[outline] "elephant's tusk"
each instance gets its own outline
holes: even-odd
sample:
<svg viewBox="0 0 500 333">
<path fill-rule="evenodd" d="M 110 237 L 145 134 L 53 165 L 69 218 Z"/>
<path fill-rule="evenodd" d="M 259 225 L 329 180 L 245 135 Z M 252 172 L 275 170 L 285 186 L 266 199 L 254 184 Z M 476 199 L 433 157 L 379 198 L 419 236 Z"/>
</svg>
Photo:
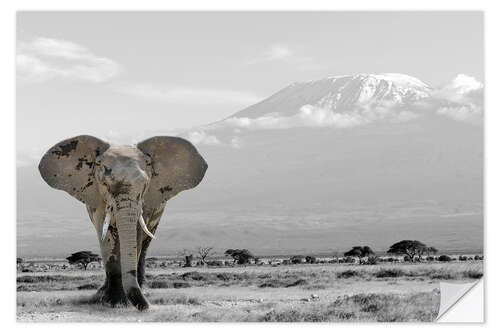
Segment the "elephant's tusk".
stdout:
<svg viewBox="0 0 500 333">
<path fill-rule="evenodd" d="M 109 227 L 110 217 L 109 213 L 106 213 L 106 214 L 103 227 L 101 241 L 104 241 L 105 237 L 107 233 L 108 227 Z"/>
<path fill-rule="evenodd" d="M 139 221 L 140 224 L 143 230 L 147 235 L 153 239 L 155 239 L 155 237 L 148 229 L 145 222 L 143 217 L 141 213 L 141 215 Z"/>
</svg>

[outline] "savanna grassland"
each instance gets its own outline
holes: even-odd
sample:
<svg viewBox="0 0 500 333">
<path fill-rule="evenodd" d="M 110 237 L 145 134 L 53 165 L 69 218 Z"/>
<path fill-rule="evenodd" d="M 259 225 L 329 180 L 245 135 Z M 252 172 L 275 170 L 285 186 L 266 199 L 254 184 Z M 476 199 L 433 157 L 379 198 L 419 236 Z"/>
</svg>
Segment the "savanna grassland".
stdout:
<svg viewBox="0 0 500 333">
<path fill-rule="evenodd" d="M 259 322 L 266 321 L 305 322 L 342 321 L 434 321 L 439 309 L 439 281 L 460 283 L 473 281 L 483 276 L 482 261 L 455 261 L 444 263 L 382 263 L 375 265 L 337 264 L 306 264 L 274 266 L 195 267 L 191 268 L 169 267 L 148 270 L 145 292 L 152 306 L 147 312 L 141 313 L 131 306 L 116 308 L 94 303 L 92 296 L 104 281 L 103 269 L 95 268 L 86 271 L 74 269 L 59 271 L 33 272 L 19 272 L 17 278 L 17 319 L 22 322 L 69 321 L 93 322 L 110 321 L 122 322 L 127 321 L 157 322 L 172 321 L 188 322 L 197 321 L 242 321 Z"/>
</svg>

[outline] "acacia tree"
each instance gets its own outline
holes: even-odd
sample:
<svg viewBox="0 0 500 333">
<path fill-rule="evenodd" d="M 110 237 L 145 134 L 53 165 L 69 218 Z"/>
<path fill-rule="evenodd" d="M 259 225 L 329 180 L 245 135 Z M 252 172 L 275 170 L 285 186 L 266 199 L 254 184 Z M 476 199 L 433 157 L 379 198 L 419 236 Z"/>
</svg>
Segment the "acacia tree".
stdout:
<svg viewBox="0 0 500 333">
<path fill-rule="evenodd" d="M 426 255 L 429 256 L 429 255 L 438 253 L 438 249 L 435 249 L 437 248 L 430 246 L 432 247 L 427 247 L 425 250 Z"/>
<path fill-rule="evenodd" d="M 245 249 L 227 249 L 224 254 L 227 256 L 231 256 L 234 260 L 233 263 L 244 264 L 245 264 L 249 263 L 250 259 L 254 258 L 254 256 L 249 250 Z"/>
<path fill-rule="evenodd" d="M 359 264 L 361 264 L 361 259 L 368 256 L 374 255 L 374 253 L 372 249 L 368 246 L 353 246 L 352 249 L 344 253 L 344 256 L 349 257 L 358 257 L 359 261 Z"/>
<path fill-rule="evenodd" d="M 89 263 L 94 262 L 100 262 L 101 260 L 100 256 L 89 251 L 80 251 L 74 253 L 70 256 L 66 258 L 68 260 L 69 264 L 75 264 L 80 265 L 86 270 Z"/>
<path fill-rule="evenodd" d="M 428 251 L 437 251 L 437 249 L 430 247 L 419 241 L 415 240 L 403 240 L 396 243 L 391 246 L 387 253 L 392 254 L 407 255 L 411 262 L 416 258 L 421 258 L 422 254 Z"/>
<path fill-rule="evenodd" d="M 204 265 L 208 264 L 206 262 L 206 260 L 211 253 L 213 249 L 213 247 L 198 247 L 197 252 L 198 255 L 202 264 Z"/>
</svg>

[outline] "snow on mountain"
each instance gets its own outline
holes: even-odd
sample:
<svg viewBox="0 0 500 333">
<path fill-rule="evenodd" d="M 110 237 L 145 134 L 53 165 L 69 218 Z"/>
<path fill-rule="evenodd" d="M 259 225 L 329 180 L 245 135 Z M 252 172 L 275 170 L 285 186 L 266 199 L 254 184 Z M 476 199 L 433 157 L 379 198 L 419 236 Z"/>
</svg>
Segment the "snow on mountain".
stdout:
<svg viewBox="0 0 500 333">
<path fill-rule="evenodd" d="M 322 79 L 304 82 L 296 82 L 279 91 L 270 97 L 231 116 L 230 118 L 258 118 L 270 113 L 279 114 L 283 116 L 297 113 L 303 106 L 307 105 L 336 112 L 346 112 L 371 105 L 406 105 L 430 96 L 432 88 L 418 79 L 404 74 L 388 73 L 384 74 L 362 74 L 346 76 L 335 76 Z"/>
<path fill-rule="evenodd" d="M 482 121 L 483 107 L 483 84 L 472 77 L 462 74 L 458 75 L 450 83 L 434 88 L 412 76 L 395 73 L 386 73 L 382 74 L 364 74 L 337 76 L 303 82 L 295 82 L 258 103 L 250 106 L 222 120 L 202 127 L 184 135 L 196 144 L 211 145 L 223 144 L 240 147 L 241 141 L 238 136 L 239 130 L 262 130 L 304 128 L 334 128 L 345 129 L 377 123 L 396 124 L 434 115 L 446 119 L 480 125 Z"/>
</svg>

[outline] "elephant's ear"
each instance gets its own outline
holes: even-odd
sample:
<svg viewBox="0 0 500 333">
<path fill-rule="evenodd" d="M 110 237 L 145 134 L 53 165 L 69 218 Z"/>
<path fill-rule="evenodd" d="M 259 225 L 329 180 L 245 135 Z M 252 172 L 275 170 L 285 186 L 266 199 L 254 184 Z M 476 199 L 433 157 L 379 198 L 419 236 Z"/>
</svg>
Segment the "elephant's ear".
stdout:
<svg viewBox="0 0 500 333">
<path fill-rule="evenodd" d="M 48 150 L 42 158 L 39 164 L 39 170 L 42 177 L 49 186 L 65 191 L 80 201 L 94 208 L 98 206 L 102 199 L 94 179 L 95 158 L 109 148 L 109 144 L 99 139 L 92 136 L 82 135 L 65 140 L 58 143 Z"/>
<path fill-rule="evenodd" d="M 136 146 L 144 153 L 151 158 L 151 178 L 148 191 L 144 194 L 144 205 L 149 209 L 156 209 L 164 202 L 180 192 L 197 186 L 203 178 L 208 165 L 192 144 L 188 141 L 178 137 L 158 136 L 147 139 Z"/>
</svg>

